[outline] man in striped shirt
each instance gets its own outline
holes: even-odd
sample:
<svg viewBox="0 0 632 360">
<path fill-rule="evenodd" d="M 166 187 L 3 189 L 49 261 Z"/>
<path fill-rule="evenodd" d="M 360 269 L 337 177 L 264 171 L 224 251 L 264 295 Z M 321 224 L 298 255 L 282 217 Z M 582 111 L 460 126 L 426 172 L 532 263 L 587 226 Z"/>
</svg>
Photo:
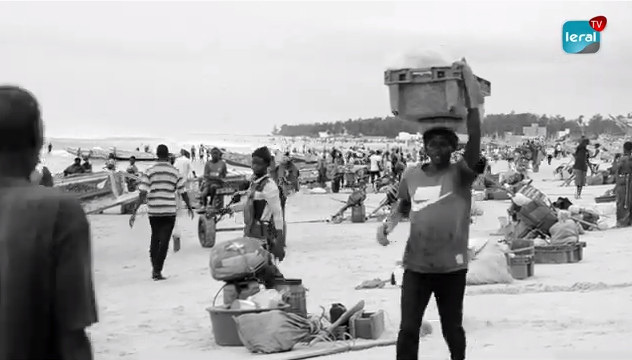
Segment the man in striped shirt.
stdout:
<svg viewBox="0 0 632 360">
<path fill-rule="evenodd" d="M 129 222 L 131 228 L 134 224 L 137 211 L 142 203 L 147 202 L 148 213 L 151 230 L 150 257 L 153 271 L 151 276 L 155 280 L 164 280 L 165 278 L 162 274 L 164 264 L 169 248 L 169 244 L 176 219 L 177 207 L 177 195 L 181 195 L 187 207 L 189 216 L 193 219 L 194 213 L 189 198 L 186 192 L 184 179 L 177 169 L 171 164 L 167 146 L 162 144 L 157 147 L 158 162 L 149 168 L 142 174 L 139 187 L 140 195 Z"/>
</svg>

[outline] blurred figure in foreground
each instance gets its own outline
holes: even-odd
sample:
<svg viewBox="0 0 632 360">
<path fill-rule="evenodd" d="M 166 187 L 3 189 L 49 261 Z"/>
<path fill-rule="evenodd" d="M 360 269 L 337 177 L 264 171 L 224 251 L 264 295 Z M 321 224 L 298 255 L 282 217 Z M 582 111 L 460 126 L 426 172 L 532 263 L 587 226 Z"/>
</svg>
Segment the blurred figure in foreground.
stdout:
<svg viewBox="0 0 632 360">
<path fill-rule="evenodd" d="M 85 331 L 87 327 L 97 322 L 97 315 L 93 282 L 90 229 L 86 214 L 76 198 L 48 188 L 32 184 L 28 179 L 38 163 L 39 154 L 43 144 L 43 127 L 39 106 L 35 98 L 28 91 L 12 86 L 0 86 L 0 360 L 48 359 L 66 359 L 89 360 L 93 358 L 90 341 Z"/>
</svg>

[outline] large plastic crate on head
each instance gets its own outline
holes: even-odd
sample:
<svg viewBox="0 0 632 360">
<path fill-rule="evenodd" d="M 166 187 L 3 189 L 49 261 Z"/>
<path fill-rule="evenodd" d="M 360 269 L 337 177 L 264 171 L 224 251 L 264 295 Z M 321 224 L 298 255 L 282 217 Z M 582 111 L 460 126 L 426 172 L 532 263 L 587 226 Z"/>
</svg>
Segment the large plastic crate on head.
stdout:
<svg viewBox="0 0 632 360">
<path fill-rule="evenodd" d="M 465 88 L 463 84 L 461 69 L 456 67 L 433 67 L 429 68 L 410 68 L 384 71 L 385 83 L 389 88 L 390 102 L 392 113 L 400 118 L 411 121 L 430 122 L 436 121 L 453 122 L 461 122 L 467 114 Z M 485 97 L 491 95 L 491 83 L 484 79 L 477 77 L 481 91 Z"/>
</svg>

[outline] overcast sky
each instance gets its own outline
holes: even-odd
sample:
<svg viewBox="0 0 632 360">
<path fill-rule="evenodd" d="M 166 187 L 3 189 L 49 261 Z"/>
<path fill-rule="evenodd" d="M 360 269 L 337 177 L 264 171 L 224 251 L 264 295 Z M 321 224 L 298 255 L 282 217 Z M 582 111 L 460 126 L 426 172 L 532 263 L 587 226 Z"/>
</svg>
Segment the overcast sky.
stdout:
<svg viewBox="0 0 632 360">
<path fill-rule="evenodd" d="M 457 59 L 465 55 L 477 75 L 492 81 L 492 96 L 486 103 L 487 113 L 517 111 L 569 116 L 632 112 L 632 2 L 487 3 L 427 2 L 412 3 L 376 2 L 253 3 L 55 2 L 1 2 L 0 7 L 0 82 L 18 83 L 33 91 L 42 103 L 48 136 L 159 136 L 190 132 L 257 134 L 268 133 L 275 124 L 330 121 L 389 115 L 388 93 L 382 75 L 392 56 L 417 48 L 437 49 Z M 598 54 L 566 55 L 561 48 L 561 27 L 565 20 L 586 20 L 600 14 L 609 18 Z"/>
</svg>

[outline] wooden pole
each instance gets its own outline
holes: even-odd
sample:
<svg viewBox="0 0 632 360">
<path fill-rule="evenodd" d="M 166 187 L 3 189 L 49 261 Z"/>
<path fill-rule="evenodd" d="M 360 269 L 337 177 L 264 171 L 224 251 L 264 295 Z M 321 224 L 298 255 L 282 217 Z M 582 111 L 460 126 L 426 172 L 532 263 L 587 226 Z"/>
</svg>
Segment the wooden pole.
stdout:
<svg viewBox="0 0 632 360">
<path fill-rule="evenodd" d="M 397 342 L 397 340 L 381 340 L 383 341 L 368 342 L 368 343 L 353 345 L 348 345 L 332 348 L 315 351 L 309 353 L 303 354 L 299 354 L 282 360 L 301 360 L 310 359 L 332 355 L 347 352 L 354 351 L 358 351 L 365 350 L 377 347 L 394 346 Z"/>
</svg>

